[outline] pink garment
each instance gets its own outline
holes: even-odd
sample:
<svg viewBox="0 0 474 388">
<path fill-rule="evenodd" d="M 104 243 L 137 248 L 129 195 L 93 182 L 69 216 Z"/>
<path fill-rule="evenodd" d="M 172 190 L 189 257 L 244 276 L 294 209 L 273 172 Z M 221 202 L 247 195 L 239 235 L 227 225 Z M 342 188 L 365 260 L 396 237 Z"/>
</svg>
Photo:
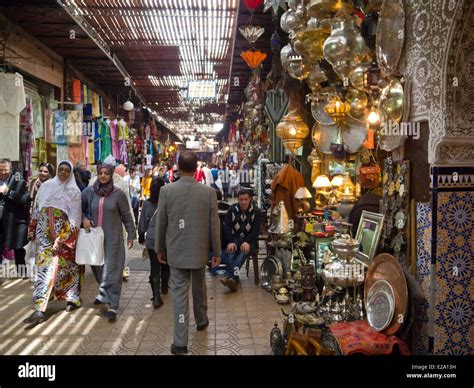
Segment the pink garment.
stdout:
<svg viewBox="0 0 474 388">
<path fill-rule="evenodd" d="M 118 120 L 114 120 L 110 122 L 110 132 L 112 140 L 112 154 L 115 159 L 120 159 L 120 152 L 118 140 Z"/>
</svg>

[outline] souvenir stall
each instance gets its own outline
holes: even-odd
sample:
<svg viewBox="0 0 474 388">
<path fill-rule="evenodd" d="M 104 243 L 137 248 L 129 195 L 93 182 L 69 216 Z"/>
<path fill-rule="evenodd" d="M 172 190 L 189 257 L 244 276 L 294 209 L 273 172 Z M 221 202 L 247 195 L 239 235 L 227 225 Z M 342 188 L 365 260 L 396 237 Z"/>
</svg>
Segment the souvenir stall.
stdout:
<svg viewBox="0 0 474 388">
<path fill-rule="evenodd" d="M 282 309 L 286 317 L 282 330 L 276 324 L 271 334 L 274 354 L 375 354 L 410 353 L 413 306 L 411 276 L 403 270 L 414 260 L 410 252 L 414 238 L 410 234 L 414 216 L 410 214 L 409 198 L 410 186 L 410 165 L 400 150 L 404 140 L 403 123 L 408 116 L 409 84 L 397 70 L 403 42 L 403 24 L 396 25 L 402 34 L 394 39 L 390 24 L 391 14 L 404 11 L 402 2 L 292 0 L 287 2 L 269 1 L 267 9 L 279 18 L 281 30 L 287 34 L 288 43 L 280 51 L 283 87 L 288 98 L 288 112 L 277 125 L 275 132 L 282 144 L 290 153 L 290 160 L 271 181 L 259 182 L 271 197 L 270 255 L 263 263 L 260 270 L 261 286 L 274 295 L 275 302 L 287 306 Z M 295 167 L 307 162 L 310 169 L 310 176 L 303 176 Z M 282 83 L 275 82 L 269 93 L 279 93 Z M 307 85 L 297 85 L 289 76 Z M 303 103 L 301 98 L 305 90 L 309 91 Z"/>
</svg>

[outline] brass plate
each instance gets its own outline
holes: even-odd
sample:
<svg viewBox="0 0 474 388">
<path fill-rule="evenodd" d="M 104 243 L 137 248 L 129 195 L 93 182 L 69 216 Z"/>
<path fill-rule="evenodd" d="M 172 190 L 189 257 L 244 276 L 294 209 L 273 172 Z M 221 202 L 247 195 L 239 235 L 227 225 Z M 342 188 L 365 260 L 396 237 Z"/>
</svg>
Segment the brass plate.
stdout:
<svg viewBox="0 0 474 388">
<path fill-rule="evenodd" d="M 407 318 L 408 298 L 408 291 L 406 278 L 403 270 L 396 258 L 389 254 L 384 253 L 375 257 L 367 272 L 364 288 L 364 298 L 366 305 L 368 300 L 368 292 L 377 280 L 384 280 L 389 283 L 393 290 L 395 305 L 395 309 L 394 316 L 389 326 L 382 332 L 387 335 L 392 335 L 397 333 L 402 327 Z"/>
</svg>

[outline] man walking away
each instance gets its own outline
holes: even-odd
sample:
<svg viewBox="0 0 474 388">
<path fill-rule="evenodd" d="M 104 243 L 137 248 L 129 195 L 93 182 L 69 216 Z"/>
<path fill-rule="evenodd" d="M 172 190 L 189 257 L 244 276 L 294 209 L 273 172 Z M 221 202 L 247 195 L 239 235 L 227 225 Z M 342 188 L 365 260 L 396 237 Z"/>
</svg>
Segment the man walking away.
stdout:
<svg viewBox="0 0 474 388">
<path fill-rule="evenodd" d="M 220 265 L 220 255 L 221 249 L 217 197 L 214 190 L 197 182 L 194 178 L 198 159 L 195 153 L 187 151 L 180 155 L 178 166 L 180 177 L 179 181 L 165 186 L 161 189 L 156 218 L 155 241 L 155 250 L 161 263 L 168 263 L 171 271 L 171 293 L 174 310 L 174 326 L 173 343 L 170 350 L 174 354 L 187 354 L 189 314 L 189 289 L 192 284 L 194 316 L 198 331 L 205 330 L 209 324 L 207 313 L 207 292 L 205 280 L 205 270 L 209 251 L 214 251 L 216 256 L 212 257 L 212 267 Z"/>
</svg>

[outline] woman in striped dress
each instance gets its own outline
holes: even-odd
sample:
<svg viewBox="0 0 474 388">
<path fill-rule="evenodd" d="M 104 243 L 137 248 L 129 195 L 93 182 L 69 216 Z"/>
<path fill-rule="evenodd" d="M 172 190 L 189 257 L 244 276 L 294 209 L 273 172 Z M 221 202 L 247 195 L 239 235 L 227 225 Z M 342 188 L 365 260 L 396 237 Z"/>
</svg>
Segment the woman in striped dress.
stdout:
<svg viewBox="0 0 474 388">
<path fill-rule="evenodd" d="M 73 165 L 68 161 L 59 162 L 57 176 L 43 184 L 38 191 L 37 201 L 29 227 L 29 238 L 36 240 L 37 253 L 36 258 L 36 267 L 37 273 L 34 288 L 33 296 L 35 312 L 31 316 L 24 320 L 24 323 L 42 323 L 49 299 L 52 295 L 58 300 L 67 300 L 66 312 L 72 311 L 81 306 L 80 295 L 80 287 L 84 268 L 75 263 L 75 247 L 82 216 L 81 193 L 76 184 L 73 173 Z"/>
</svg>

